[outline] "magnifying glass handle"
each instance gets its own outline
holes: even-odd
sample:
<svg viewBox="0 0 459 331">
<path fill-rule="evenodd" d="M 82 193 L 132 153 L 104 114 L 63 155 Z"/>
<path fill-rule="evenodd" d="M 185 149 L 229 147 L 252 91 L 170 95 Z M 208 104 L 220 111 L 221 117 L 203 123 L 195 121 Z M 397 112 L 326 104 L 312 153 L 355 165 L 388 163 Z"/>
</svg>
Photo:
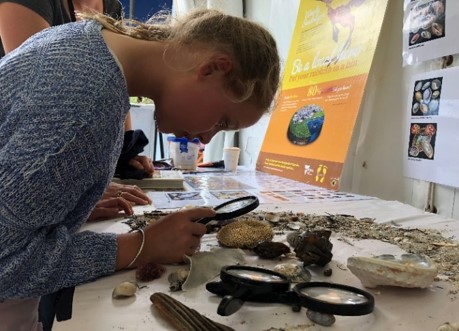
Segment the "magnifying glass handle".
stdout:
<svg viewBox="0 0 459 331">
<path fill-rule="evenodd" d="M 214 219 L 214 217 L 203 217 L 205 218 L 201 218 L 195 221 L 196 223 L 205 224 L 206 224 Z"/>
<path fill-rule="evenodd" d="M 235 297 L 231 295 L 228 295 L 224 296 L 218 307 L 217 312 L 219 315 L 224 316 L 230 316 L 241 308 L 245 301 L 240 298 Z"/>
</svg>

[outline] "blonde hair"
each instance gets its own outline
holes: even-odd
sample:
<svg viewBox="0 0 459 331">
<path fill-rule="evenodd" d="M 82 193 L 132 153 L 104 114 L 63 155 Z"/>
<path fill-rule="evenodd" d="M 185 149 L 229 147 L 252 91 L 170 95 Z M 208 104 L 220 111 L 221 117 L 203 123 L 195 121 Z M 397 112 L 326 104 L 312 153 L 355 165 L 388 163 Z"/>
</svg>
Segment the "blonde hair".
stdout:
<svg viewBox="0 0 459 331">
<path fill-rule="evenodd" d="M 228 15 L 216 10 L 201 9 L 193 11 L 186 15 L 172 19 L 169 14 L 159 13 L 145 23 L 127 19 L 117 20 L 105 15 L 94 13 L 77 13 L 80 18 L 97 20 L 106 28 L 112 31 L 139 39 L 157 41 L 165 41 L 175 44 L 189 47 L 198 46 L 203 46 L 213 51 L 226 54 L 234 61 L 232 69 L 226 75 L 225 87 L 229 89 L 236 98 L 236 102 L 248 101 L 264 110 L 268 110 L 275 97 L 279 85 L 280 73 L 280 62 L 275 40 L 269 32 L 262 26 L 246 19 Z"/>
</svg>

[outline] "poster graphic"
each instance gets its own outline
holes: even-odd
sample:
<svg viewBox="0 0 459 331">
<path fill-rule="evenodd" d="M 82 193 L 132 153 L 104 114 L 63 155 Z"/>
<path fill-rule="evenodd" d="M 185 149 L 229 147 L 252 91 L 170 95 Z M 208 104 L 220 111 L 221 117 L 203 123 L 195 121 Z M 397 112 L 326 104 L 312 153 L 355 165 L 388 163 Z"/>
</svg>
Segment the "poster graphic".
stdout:
<svg viewBox="0 0 459 331">
<path fill-rule="evenodd" d="M 288 57 L 285 65 L 281 91 L 270 120 L 257 163 L 257 170 L 296 180 L 317 186 L 338 190 L 342 169 L 348 150 L 379 35 L 388 0 L 321 0 L 319 1 L 301 1 Z"/>
<path fill-rule="evenodd" d="M 404 174 L 408 177 L 437 183 L 449 186 L 459 187 L 459 175 L 457 171 L 457 166 L 459 162 L 459 138 L 457 131 L 459 124 L 459 100 L 457 96 L 457 87 L 459 83 L 459 68 L 455 67 L 415 75 L 410 84 L 413 91 L 413 96 L 408 102 L 407 108 L 406 137 L 406 149 L 404 149 Z"/>
<path fill-rule="evenodd" d="M 459 28 L 459 1 L 451 0 L 405 0 L 404 6 L 403 45 L 403 65 L 410 65 L 440 57 L 458 53 L 459 49 L 456 40 L 456 32 Z"/>
</svg>

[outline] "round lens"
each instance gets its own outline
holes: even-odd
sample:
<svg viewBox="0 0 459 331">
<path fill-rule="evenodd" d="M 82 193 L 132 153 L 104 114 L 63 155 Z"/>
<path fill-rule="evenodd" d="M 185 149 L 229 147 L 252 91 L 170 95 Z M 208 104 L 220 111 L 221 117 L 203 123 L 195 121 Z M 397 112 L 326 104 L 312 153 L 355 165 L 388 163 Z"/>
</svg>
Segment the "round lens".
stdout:
<svg viewBox="0 0 459 331">
<path fill-rule="evenodd" d="M 353 292 L 342 289 L 335 288 L 317 287 L 302 288 L 300 292 L 303 295 L 310 297 L 316 300 L 320 300 L 329 303 L 344 304 L 351 305 L 355 305 L 362 304 L 368 302 L 368 299 L 364 296 L 358 293 Z"/>
<path fill-rule="evenodd" d="M 268 282 L 272 283 L 275 282 L 285 282 L 285 280 L 280 277 L 276 275 L 257 271 L 241 269 L 228 269 L 227 272 L 233 276 L 251 280 L 251 281 Z"/>
<path fill-rule="evenodd" d="M 247 199 L 245 200 L 235 201 L 227 204 L 215 209 L 217 213 L 230 213 L 241 209 L 246 207 L 254 202 L 252 199 Z"/>
</svg>

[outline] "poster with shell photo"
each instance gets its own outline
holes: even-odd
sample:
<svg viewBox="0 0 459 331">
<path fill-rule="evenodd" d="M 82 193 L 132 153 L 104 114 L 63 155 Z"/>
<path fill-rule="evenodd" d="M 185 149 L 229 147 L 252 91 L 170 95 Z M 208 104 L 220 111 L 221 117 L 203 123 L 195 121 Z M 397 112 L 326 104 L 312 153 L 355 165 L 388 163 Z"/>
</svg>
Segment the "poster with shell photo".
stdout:
<svg viewBox="0 0 459 331">
<path fill-rule="evenodd" d="M 410 82 L 412 94 L 408 100 L 406 130 L 405 136 L 406 140 L 404 152 L 404 174 L 408 177 L 432 182 L 454 187 L 459 187 L 459 174 L 457 170 L 459 163 L 459 138 L 457 131 L 459 124 L 459 100 L 457 90 L 459 83 L 459 67 L 439 70 L 415 75 Z"/>
<path fill-rule="evenodd" d="M 459 45 L 456 41 L 457 30 L 459 32 L 459 1 L 455 0 L 405 0 L 404 7 L 403 42 L 403 65 L 410 65 L 459 52 Z"/>
</svg>

